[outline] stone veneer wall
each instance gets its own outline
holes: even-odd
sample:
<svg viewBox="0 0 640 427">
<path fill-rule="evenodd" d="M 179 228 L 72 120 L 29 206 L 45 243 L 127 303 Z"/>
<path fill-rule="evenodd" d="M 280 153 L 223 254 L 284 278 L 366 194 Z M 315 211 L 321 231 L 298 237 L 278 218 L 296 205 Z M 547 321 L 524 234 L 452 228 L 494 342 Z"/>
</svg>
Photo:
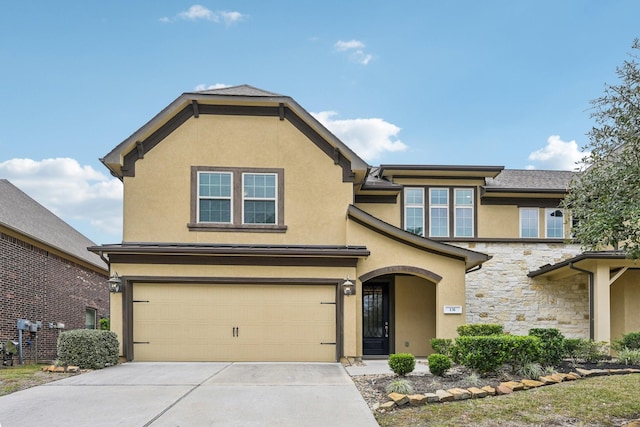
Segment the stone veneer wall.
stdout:
<svg viewBox="0 0 640 427">
<path fill-rule="evenodd" d="M 484 264 L 481 270 L 466 274 L 466 323 L 496 323 L 504 325 L 505 332 L 520 335 L 527 335 L 530 328 L 557 328 L 568 338 L 589 338 L 589 309 L 588 278 L 586 274 L 579 274 L 557 281 L 527 277 L 528 272 L 539 269 L 543 265 L 556 263 L 574 257 L 581 252 L 579 246 L 556 243 L 468 243 L 455 245 L 492 255 L 492 259 Z"/>
</svg>

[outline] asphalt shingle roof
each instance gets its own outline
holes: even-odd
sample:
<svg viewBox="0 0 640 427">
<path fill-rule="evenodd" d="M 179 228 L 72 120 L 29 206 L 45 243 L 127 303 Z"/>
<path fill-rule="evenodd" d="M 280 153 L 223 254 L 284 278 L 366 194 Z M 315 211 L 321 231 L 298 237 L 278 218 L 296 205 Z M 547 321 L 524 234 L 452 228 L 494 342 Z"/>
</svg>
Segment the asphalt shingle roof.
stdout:
<svg viewBox="0 0 640 427">
<path fill-rule="evenodd" d="M 96 244 L 62 220 L 5 179 L 0 179 L 0 224 L 30 238 L 43 243 L 69 255 L 106 270 L 107 266 L 99 256 L 88 251 L 87 248 Z"/>
<path fill-rule="evenodd" d="M 264 96 L 271 97 L 275 96 L 278 97 L 283 95 L 263 90 L 252 86 L 244 84 L 242 85 L 198 91 L 197 93 L 216 95 L 244 96 Z"/>
<path fill-rule="evenodd" d="M 569 183 L 575 172 L 569 171 L 541 170 L 527 170 L 505 169 L 499 175 L 494 178 L 486 178 L 486 188 L 525 189 L 567 190 Z"/>
</svg>

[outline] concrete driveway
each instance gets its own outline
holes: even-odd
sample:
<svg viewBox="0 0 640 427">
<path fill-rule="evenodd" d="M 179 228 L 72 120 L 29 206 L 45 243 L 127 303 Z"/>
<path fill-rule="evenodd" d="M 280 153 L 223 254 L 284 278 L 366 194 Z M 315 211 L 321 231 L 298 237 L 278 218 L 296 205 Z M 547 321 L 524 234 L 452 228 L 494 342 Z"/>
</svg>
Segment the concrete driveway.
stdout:
<svg viewBox="0 0 640 427">
<path fill-rule="evenodd" d="M 140 426 L 330 426 L 373 427 L 379 426 L 342 365 L 324 363 L 128 363 L 76 376 L 0 397 L 0 427 L 45 426 Z"/>
</svg>

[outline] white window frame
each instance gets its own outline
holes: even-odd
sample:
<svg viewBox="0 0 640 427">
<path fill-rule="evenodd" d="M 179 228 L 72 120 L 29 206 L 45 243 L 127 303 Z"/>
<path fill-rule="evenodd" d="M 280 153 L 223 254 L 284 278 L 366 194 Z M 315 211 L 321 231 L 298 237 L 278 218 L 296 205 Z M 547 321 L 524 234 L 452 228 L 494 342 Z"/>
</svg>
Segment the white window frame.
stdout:
<svg viewBox="0 0 640 427">
<path fill-rule="evenodd" d="M 407 229 L 407 214 L 408 208 L 416 209 L 420 209 L 422 213 L 422 220 L 421 224 L 422 234 L 412 233 L 424 237 L 426 232 L 425 225 L 425 193 L 424 188 L 420 187 L 406 187 L 404 190 L 404 219 L 405 231 L 412 232 Z M 407 203 L 407 192 L 410 190 L 417 190 L 421 193 L 422 199 L 422 204 L 414 203 Z"/>
<path fill-rule="evenodd" d="M 245 225 L 278 225 L 278 177 L 277 173 L 264 172 L 242 172 L 242 179 L 242 224 Z M 272 201 L 274 205 L 274 223 L 259 223 L 245 222 L 245 201 Z M 250 175 L 256 176 L 260 175 L 265 176 L 274 176 L 274 197 L 248 197 L 245 193 L 245 176 Z"/>
<path fill-rule="evenodd" d="M 547 238 L 560 239 L 564 239 L 565 233 L 565 213 L 562 209 L 558 208 L 546 208 L 545 211 L 545 235 Z M 549 220 L 552 213 L 557 212 L 555 211 L 559 211 L 562 213 L 561 230 L 561 236 L 549 236 Z"/>
<path fill-rule="evenodd" d="M 225 171 L 198 171 L 197 177 L 197 209 L 196 214 L 198 223 L 221 224 L 229 224 L 233 223 L 234 213 L 234 203 L 233 198 L 234 190 L 233 173 Z M 228 175 L 230 178 L 230 195 L 227 197 L 220 197 L 202 196 L 200 193 L 200 179 L 203 174 L 224 175 Z M 202 221 L 200 217 L 200 204 L 201 200 L 229 200 L 230 210 L 230 217 L 228 222 Z"/>
<path fill-rule="evenodd" d="M 454 237 L 472 237 L 475 235 L 474 222 L 475 195 L 474 188 L 454 188 L 453 200 L 452 201 L 453 205 L 454 223 Z M 470 210 L 471 228 L 471 235 L 461 235 L 463 236 L 457 234 L 458 226 L 458 219 L 457 210 L 459 209 Z M 457 205 L 457 193 L 460 191 L 471 191 L 471 204 L 467 204 Z"/>
<path fill-rule="evenodd" d="M 539 208 L 519 208 L 519 232 L 520 238 L 539 238 L 540 233 L 539 220 Z M 523 212 L 535 212 L 536 226 L 536 236 L 523 236 Z"/>
<path fill-rule="evenodd" d="M 450 205 L 451 201 L 450 199 L 451 195 L 448 187 L 433 187 L 429 189 L 429 236 L 439 238 L 446 238 L 450 237 Z M 446 227 L 446 235 L 433 235 L 433 208 L 442 209 L 446 209 L 446 213 L 445 217 L 447 222 Z M 432 192 L 436 190 L 440 191 L 444 190 L 447 196 L 447 200 L 445 204 L 432 204 Z"/>
</svg>

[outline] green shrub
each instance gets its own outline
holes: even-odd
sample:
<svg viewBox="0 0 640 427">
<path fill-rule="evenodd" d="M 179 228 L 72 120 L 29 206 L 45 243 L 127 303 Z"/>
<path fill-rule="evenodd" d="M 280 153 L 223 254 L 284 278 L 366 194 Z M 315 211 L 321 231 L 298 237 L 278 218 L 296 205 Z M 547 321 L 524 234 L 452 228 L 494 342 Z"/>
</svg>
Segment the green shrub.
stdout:
<svg viewBox="0 0 640 427">
<path fill-rule="evenodd" d="M 434 375 L 439 376 L 444 376 L 447 370 L 451 368 L 452 364 L 450 358 L 443 354 L 433 353 L 428 358 L 428 364 L 430 372 Z"/>
<path fill-rule="evenodd" d="M 510 364 L 515 368 L 534 362 L 539 359 L 539 338 L 530 336 L 494 335 L 487 336 L 462 336 L 457 338 L 454 350 L 454 359 L 459 363 L 484 375 L 496 371 L 504 364 Z"/>
<path fill-rule="evenodd" d="M 88 369 L 100 369 L 109 366 L 116 365 L 118 362 L 119 346 L 117 336 L 114 332 L 99 330 L 72 330 L 63 332 L 59 335 L 57 345 L 58 359 L 62 365 L 73 365 Z"/>
<path fill-rule="evenodd" d="M 624 348 L 619 350 L 616 357 L 619 362 L 628 365 L 636 365 L 640 364 L 640 349 L 632 349 Z"/>
<path fill-rule="evenodd" d="M 388 364 L 392 371 L 397 375 L 403 376 L 413 371 L 415 367 L 415 358 L 412 354 L 406 353 L 397 353 L 389 356 Z"/>
<path fill-rule="evenodd" d="M 465 324 L 457 327 L 457 331 L 459 336 L 481 336 L 500 335 L 504 333 L 502 325 L 496 324 Z"/>
<path fill-rule="evenodd" d="M 454 344 L 452 339 L 436 338 L 432 338 L 430 342 L 432 348 L 436 353 L 444 355 L 451 357 L 452 353 L 452 348 Z"/>
<path fill-rule="evenodd" d="M 393 392 L 408 395 L 413 393 L 413 388 L 411 384 L 405 379 L 396 379 L 387 385 L 386 390 L 388 394 Z"/>
<path fill-rule="evenodd" d="M 101 318 L 99 321 L 99 329 L 102 330 L 110 330 L 110 319 L 108 318 Z"/>
<path fill-rule="evenodd" d="M 588 363 L 597 363 L 605 360 L 610 359 L 609 350 L 609 346 L 607 342 L 598 342 L 588 339 L 565 339 L 565 355 L 573 360 L 573 362 L 582 361 Z"/>
<path fill-rule="evenodd" d="M 540 341 L 540 354 L 539 363 L 544 366 L 558 366 L 562 361 L 565 349 L 565 338 L 559 330 L 554 328 L 534 328 L 529 330 L 529 335 L 532 336 L 538 337 Z"/>
<path fill-rule="evenodd" d="M 621 338 L 615 340 L 612 345 L 613 348 L 618 351 L 623 349 L 636 350 L 640 350 L 640 332 L 632 332 L 628 334 L 624 334 Z"/>
</svg>

